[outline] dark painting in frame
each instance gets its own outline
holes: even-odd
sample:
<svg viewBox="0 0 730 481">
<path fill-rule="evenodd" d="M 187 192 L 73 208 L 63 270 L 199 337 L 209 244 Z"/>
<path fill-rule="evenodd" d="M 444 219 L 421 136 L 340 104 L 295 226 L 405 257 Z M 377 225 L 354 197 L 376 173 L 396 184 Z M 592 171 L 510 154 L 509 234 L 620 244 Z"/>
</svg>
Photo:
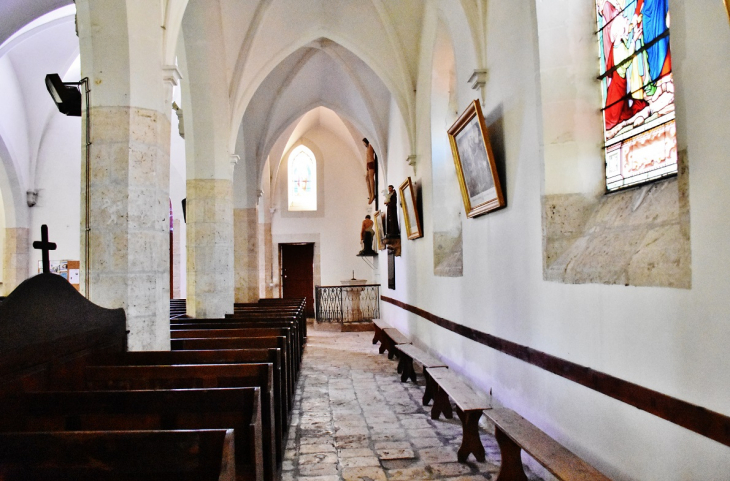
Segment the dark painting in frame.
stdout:
<svg viewBox="0 0 730 481">
<path fill-rule="evenodd" d="M 494 157 L 487 133 L 485 122 L 478 98 L 472 102 L 451 127 L 448 132 L 458 178 L 467 217 L 475 217 L 506 206 Z"/>
</svg>

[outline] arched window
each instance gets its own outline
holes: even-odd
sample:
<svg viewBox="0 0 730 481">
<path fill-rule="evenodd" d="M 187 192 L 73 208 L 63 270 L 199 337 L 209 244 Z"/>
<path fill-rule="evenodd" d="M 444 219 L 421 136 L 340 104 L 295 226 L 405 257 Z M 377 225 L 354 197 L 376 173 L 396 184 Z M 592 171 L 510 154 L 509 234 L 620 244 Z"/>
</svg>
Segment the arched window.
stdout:
<svg viewBox="0 0 730 481">
<path fill-rule="evenodd" d="M 317 211 L 317 181 L 316 160 L 312 151 L 303 145 L 300 145 L 293 150 L 289 156 L 288 161 L 288 211 Z"/>
<path fill-rule="evenodd" d="M 673 82 L 669 41 L 669 22 L 668 0 L 596 0 L 601 85 L 602 89 L 606 164 L 606 188 L 610 191 L 676 174 L 677 170 L 677 149 Z"/>
</svg>

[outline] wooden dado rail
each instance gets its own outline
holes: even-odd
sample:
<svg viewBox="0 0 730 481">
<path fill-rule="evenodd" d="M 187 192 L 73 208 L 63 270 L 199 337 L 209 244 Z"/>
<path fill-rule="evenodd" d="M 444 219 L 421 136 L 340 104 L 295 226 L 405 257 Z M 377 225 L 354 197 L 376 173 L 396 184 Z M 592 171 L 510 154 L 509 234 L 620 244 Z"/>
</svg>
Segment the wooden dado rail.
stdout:
<svg viewBox="0 0 730 481">
<path fill-rule="evenodd" d="M 439 326 L 462 336 L 533 365 L 654 415 L 725 445 L 730 447 L 730 417 L 647 388 L 548 354 L 456 323 L 430 313 L 422 309 L 382 295 L 381 300 L 417 315 Z"/>
</svg>

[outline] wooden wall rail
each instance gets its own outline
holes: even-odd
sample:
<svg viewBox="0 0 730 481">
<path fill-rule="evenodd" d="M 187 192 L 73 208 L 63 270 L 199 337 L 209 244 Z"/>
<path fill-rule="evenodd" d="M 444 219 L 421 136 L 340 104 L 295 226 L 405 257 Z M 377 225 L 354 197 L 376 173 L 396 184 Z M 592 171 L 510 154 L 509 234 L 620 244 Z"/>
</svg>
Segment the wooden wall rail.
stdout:
<svg viewBox="0 0 730 481">
<path fill-rule="evenodd" d="M 403 309 L 457 334 L 533 365 L 615 399 L 647 412 L 725 445 L 730 447 L 730 417 L 647 388 L 525 346 L 456 323 L 395 299 L 381 295 L 381 300 Z"/>
</svg>

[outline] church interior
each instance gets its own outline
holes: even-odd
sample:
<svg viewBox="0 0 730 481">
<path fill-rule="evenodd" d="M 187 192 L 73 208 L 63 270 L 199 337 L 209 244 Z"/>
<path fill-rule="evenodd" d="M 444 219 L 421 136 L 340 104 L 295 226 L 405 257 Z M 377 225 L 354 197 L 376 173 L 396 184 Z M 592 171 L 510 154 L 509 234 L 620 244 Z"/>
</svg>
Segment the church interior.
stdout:
<svg viewBox="0 0 730 481">
<path fill-rule="evenodd" d="M 330 377 L 329 402 L 336 403 L 345 383 L 364 397 L 369 386 L 358 373 L 341 380 L 361 362 L 388 378 L 386 391 L 413 397 L 435 385 L 455 402 L 455 440 L 477 425 L 490 457 L 507 464 L 497 413 L 506 408 L 607 478 L 618 480 L 730 480 L 730 219 L 723 207 L 730 197 L 728 114 L 730 106 L 730 4 L 723 0 L 1 0 L 0 11 L 0 314 L 16 312 L 18 291 L 45 268 L 62 276 L 94 306 L 78 300 L 84 319 L 117 322 L 121 307 L 125 354 L 181 350 L 184 343 L 176 329 L 224 329 L 231 318 L 263 340 L 264 317 L 284 345 L 261 343 L 256 349 L 280 352 L 271 363 L 273 388 L 257 390 L 264 441 L 250 441 L 263 460 L 251 479 L 497 479 L 497 472 L 416 470 L 385 462 L 378 476 L 346 475 L 347 465 L 319 473 L 301 468 L 307 450 L 297 444 L 299 468 L 292 468 L 292 429 L 286 441 L 287 418 L 300 434 L 322 420 L 311 412 Z M 319 331 L 320 288 L 330 287 L 353 302 L 353 286 L 370 286 L 376 293 L 375 333 Z M 564 479 L 536 455 L 526 456 L 529 479 Z M 2 316 L 6 340 L 0 342 L 0 386 L 16 347 Z M 413 357 L 421 384 L 402 386 L 397 379 Z M 58 89 L 72 94 L 80 110 L 64 116 Z M 35 249 L 45 225 L 56 250 Z M 474 422 L 457 390 L 480 406 Z M 171 299 L 184 299 L 180 320 L 171 319 Z M 430 408 L 417 404 L 421 432 Z M 402 336 L 417 352 L 394 348 Z M 450 380 L 440 380 L 438 366 L 448 366 Z M 397 351 L 398 363 L 376 352 Z M 48 292 L 67 292 L 45 280 Z M 437 368 L 423 379 L 427 361 Z M 444 415 L 452 404 L 438 399 Z M 388 398 L 393 410 L 404 406 Z"/>
</svg>

